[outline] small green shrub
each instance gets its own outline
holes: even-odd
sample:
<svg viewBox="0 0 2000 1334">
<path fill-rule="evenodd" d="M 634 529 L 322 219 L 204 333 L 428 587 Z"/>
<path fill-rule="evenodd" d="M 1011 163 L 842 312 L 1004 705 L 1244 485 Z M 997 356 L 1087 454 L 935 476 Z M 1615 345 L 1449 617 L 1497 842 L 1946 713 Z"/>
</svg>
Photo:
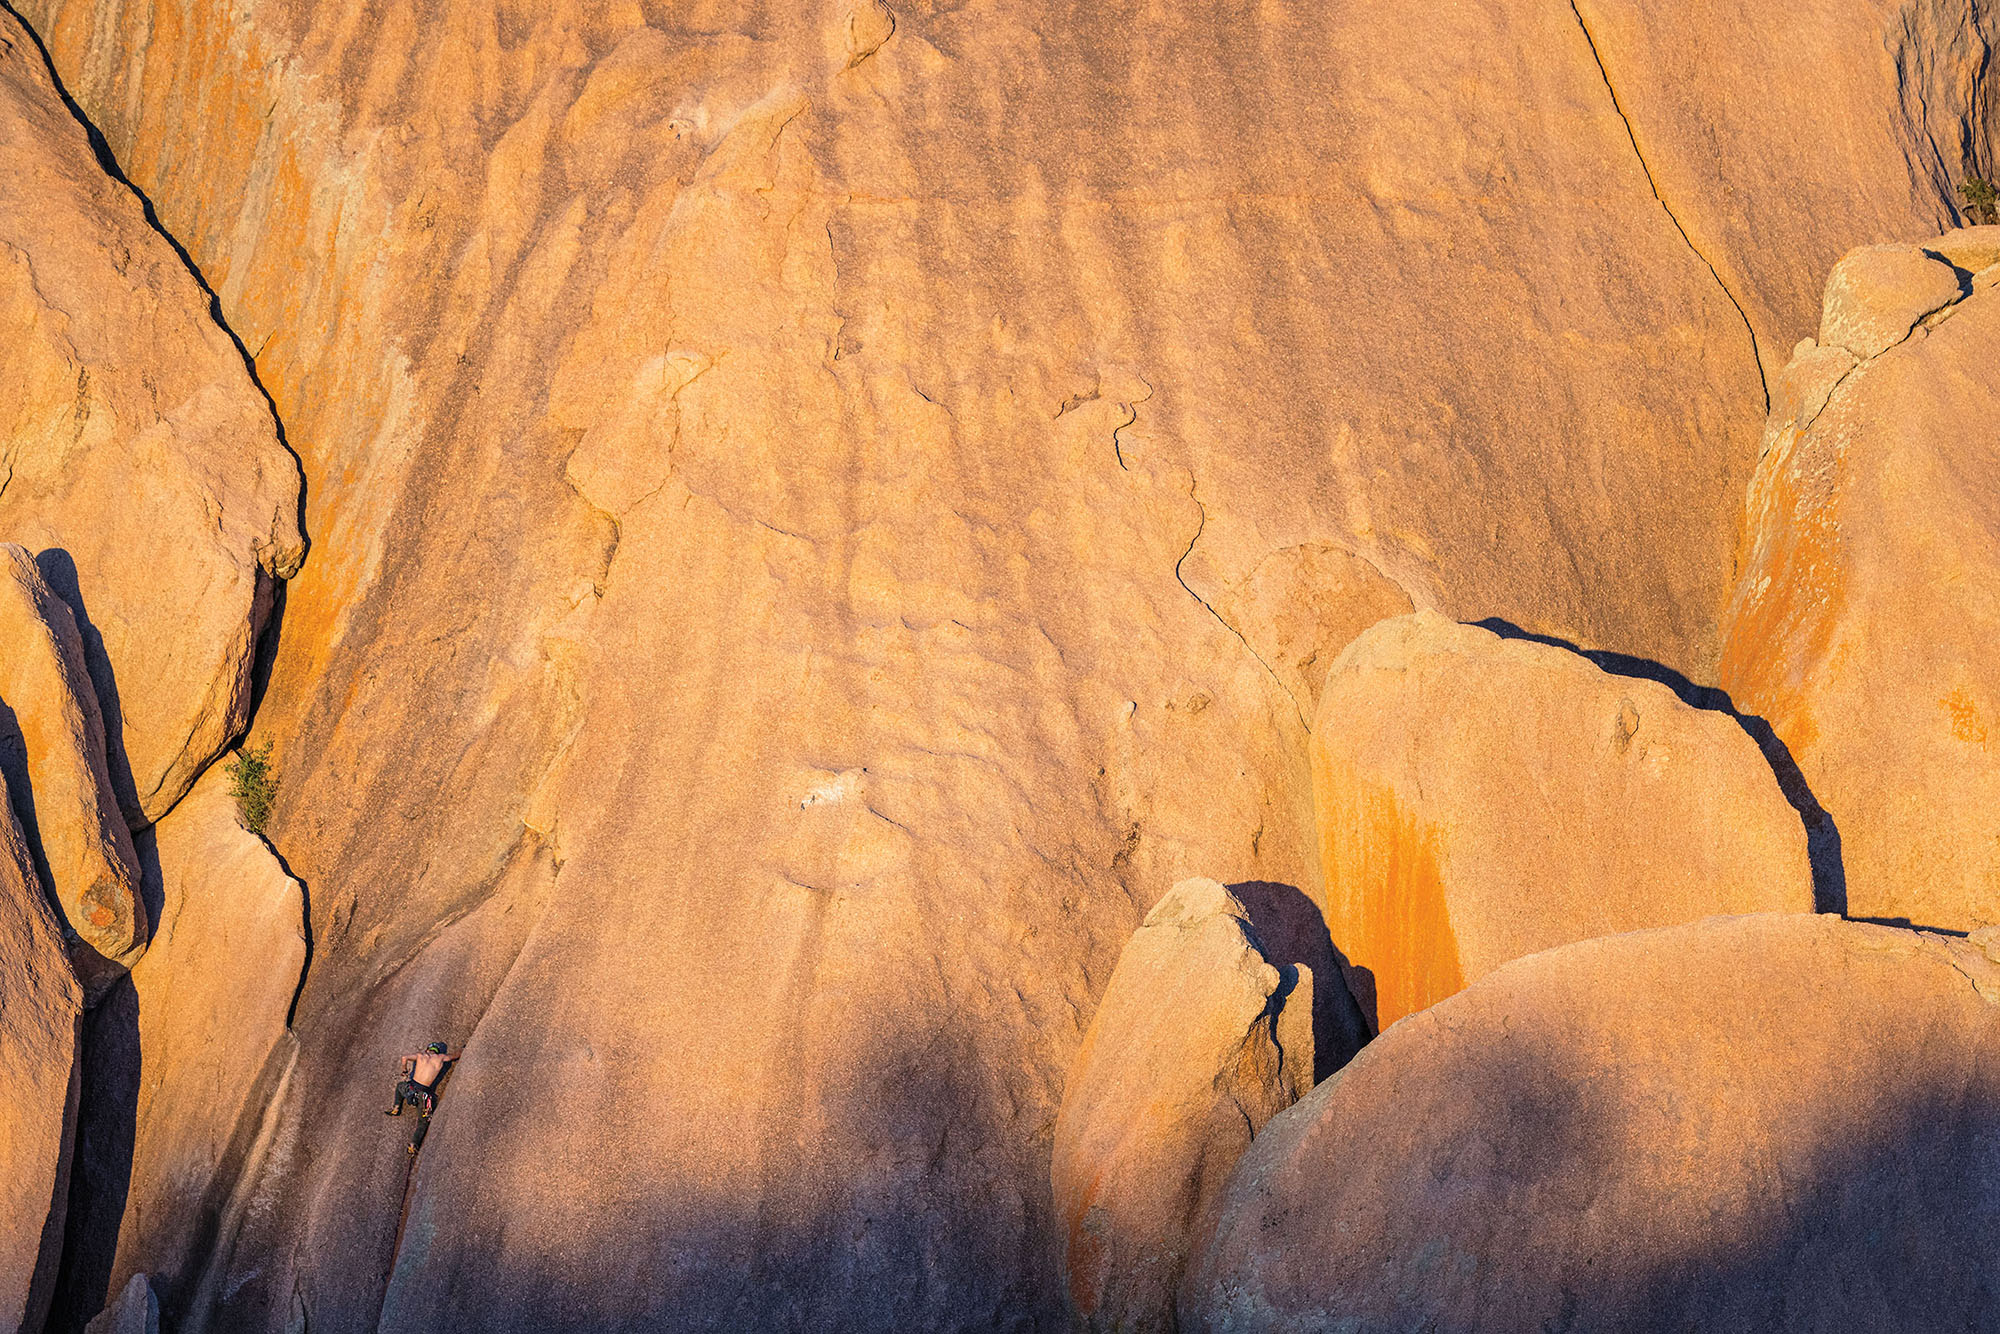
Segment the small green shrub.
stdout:
<svg viewBox="0 0 2000 1334">
<path fill-rule="evenodd" d="M 2000 223 L 2000 190 L 1994 183 L 1976 176 L 1969 176 L 1959 189 L 1965 202 L 1967 220 L 1975 224 L 1988 225 Z"/>
<path fill-rule="evenodd" d="M 272 742 L 267 739 L 260 747 L 243 749 L 228 764 L 226 770 L 242 823 L 252 832 L 262 834 L 271 813 L 279 785 L 277 777 L 271 771 Z"/>
</svg>

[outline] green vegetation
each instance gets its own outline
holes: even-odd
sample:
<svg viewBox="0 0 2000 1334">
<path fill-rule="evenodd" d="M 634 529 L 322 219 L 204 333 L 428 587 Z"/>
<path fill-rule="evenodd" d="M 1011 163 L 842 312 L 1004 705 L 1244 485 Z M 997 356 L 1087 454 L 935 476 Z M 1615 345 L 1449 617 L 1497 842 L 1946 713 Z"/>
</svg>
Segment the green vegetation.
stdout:
<svg viewBox="0 0 2000 1334">
<path fill-rule="evenodd" d="M 262 834 L 271 813 L 279 785 L 278 780 L 271 770 L 272 743 L 268 739 L 259 747 L 241 750 L 229 763 L 226 769 L 242 823 L 252 832 Z"/>
<path fill-rule="evenodd" d="M 2000 222 L 2000 191 L 1994 183 L 1976 176 L 1969 176 L 1959 189 L 1966 204 L 1966 217 L 1970 223 L 1982 225 L 1992 225 Z"/>
</svg>

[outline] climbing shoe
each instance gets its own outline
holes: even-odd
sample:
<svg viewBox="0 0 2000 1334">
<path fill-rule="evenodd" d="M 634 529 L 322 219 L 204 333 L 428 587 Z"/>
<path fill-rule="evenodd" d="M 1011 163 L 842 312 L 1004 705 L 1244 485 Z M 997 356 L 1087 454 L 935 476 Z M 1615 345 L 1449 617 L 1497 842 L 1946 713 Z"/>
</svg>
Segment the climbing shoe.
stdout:
<svg viewBox="0 0 2000 1334">
<path fill-rule="evenodd" d="M 389 1116 L 399 1116 L 402 1110 L 400 1106 L 387 1110 L 382 1114 Z"/>
</svg>

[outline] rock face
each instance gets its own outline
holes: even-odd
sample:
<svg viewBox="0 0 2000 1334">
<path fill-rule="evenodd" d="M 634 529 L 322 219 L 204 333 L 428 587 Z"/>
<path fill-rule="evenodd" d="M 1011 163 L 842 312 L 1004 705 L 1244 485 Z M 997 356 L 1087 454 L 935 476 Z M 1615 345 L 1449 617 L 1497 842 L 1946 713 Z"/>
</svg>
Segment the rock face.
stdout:
<svg viewBox="0 0 2000 1334">
<path fill-rule="evenodd" d="M 1726 714 L 1691 708 L 1661 683 L 1605 672 L 1580 654 L 1420 613 L 1383 622 L 1358 638 L 1334 664 L 1326 683 L 1310 744 L 1331 937 L 1349 956 L 1357 982 L 1380 1027 L 1436 1002 L 1511 959 L 1576 940 L 1727 913 L 1813 910 L 1813 880 L 1804 828 L 1754 741 Z"/>
<path fill-rule="evenodd" d="M 1814 325 L 1821 273 L 1844 247 L 1943 227 L 1952 190 L 1909 145 L 1970 137 L 1991 6 L 1634 4 L 1083 6 L 1016 0 L 770 6 L 297 0 L 19 0 L 82 109 L 211 282 L 305 464 L 315 554 L 290 588 L 257 735 L 274 739 L 284 788 L 271 836 L 312 893 L 315 962 L 295 1017 L 300 1050 L 237 1226 L 218 1233 L 208 1284 L 160 1289 L 170 1326 L 257 1329 L 1053 1328 L 1066 1319 L 1049 1164 L 1060 1088 L 1138 906 L 1196 870 L 1321 896 L 1305 745 L 1312 672 L 1377 607 L 1428 606 L 1645 654 L 1699 677 L 1711 661 L 1764 397 L 1745 310 L 1780 348 Z M 468 1045 L 418 1169 L 398 1249 L 403 1148 L 376 1109 L 399 1052 L 432 1035 Z M 1336 553 L 1355 603 L 1284 572 L 1300 550 Z M 1812 124 L 1861 127 L 1823 154 L 1788 115 L 1809 98 Z"/>
<path fill-rule="evenodd" d="M 126 1206 L 115 1233 L 115 1255 L 90 1257 L 84 1268 L 108 1266 L 110 1292 L 151 1273 L 170 1290 L 188 1291 L 206 1258 L 197 1248 L 229 1208 L 232 1139 L 242 1125 L 248 1141 L 295 1050 L 286 1022 L 306 958 L 302 892 L 258 837 L 241 828 L 223 765 L 215 765 L 153 830 L 163 894 L 159 930 L 131 976 L 137 1004 L 137 1063 Z M 98 1170 L 115 1147 L 87 1133 L 78 1146 L 86 1170 Z"/>
<path fill-rule="evenodd" d="M 1070 1299 L 1084 1329 L 1165 1332 L 1173 1329 L 1173 1301 L 1193 1238 L 1200 1234 L 1229 1173 L 1259 1127 L 1310 1089 L 1313 1079 L 1312 991 L 1316 985 L 1342 986 L 1337 977 L 1320 980 L 1302 966 L 1274 967 L 1261 948 L 1243 904 L 1216 881 L 1192 878 L 1177 885 L 1153 908 L 1122 954 L 1068 1078 L 1055 1130 L 1052 1170 L 1053 1201 L 1064 1226 L 1064 1261 Z"/>
<path fill-rule="evenodd" d="M 0 196 L 0 437 L 5 443 L 0 538 L 31 548 L 49 582 L 74 612 L 109 733 L 111 768 L 126 815 L 137 824 L 165 812 L 246 720 L 252 657 L 276 578 L 295 573 L 305 548 L 298 527 L 299 474 L 237 349 L 208 314 L 209 301 L 166 240 L 146 224 L 139 201 L 98 167 L 84 133 L 60 100 L 33 38 L 7 13 L 0 13 L 0 177 L 14 184 Z"/>
<path fill-rule="evenodd" d="M 65 955 L 59 928 L 44 899 L 26 841 L 9 810 L 0 803 L 0 1332 L 38 1334 L 49 1306 L 60 1260 L 77 1094 L 77 1066 L 82 994 Z"/>
<path fill-rule="evenodd" d="M 1981 227 L 1919 247 L 1863 250 L 1842 261 L 1830 279 L 1820 341 L 1803 343 L 1777 381 L 1761 464 L 1747 498 L 1744 570 L 1727 618 L 1721 682 L 1744 709 L 1767 718 L 1839 830 L 1849 913 L 1966 931 L 2000 921 L 1994 876 L 2000 875 L 2000 673 L 1989 650 L 2000 620 L 1990 589 L 2000 567 L 2000 391 L 1990 371 L 2000 353 L 2000 229 Z"/>
<path fill-rule="evenodd" d="M 0 729 L 0 765 L 30 847 L 70 929 L 80 938 L 72 950 L 78 973 L 93 994 L 102 994 L 146 949 L 148 925 L 135 849 L 117 804 L 106 756 L 103 723 L 71 610 L 45 584 L 30 553 L 20 546 L 0 543 L 0 706 L 6 710 Z"/>
<path fill-rule="evenodd" d="M 135 1274 L 111 1304 L 86 1326 L 86 1334 L 159 1334 L 159 1312 L 157 1299 L 145 1274 Z"/>
<path fill-rule="evenodd" d="M 1183 1329 L 1197 1331 L 1622 1329 L 1970 1329 L 1988 1326 L 2000 1234 L 2000 1010 L 2000 971 L 1979 946 L 1816 916 L 1733 918 L 1581 943 L 1518 962 L 1383 1035 L 1343 1072 L 1268 1125 L 1245 1156 L 1226 1193 L 1215 1239 L 1191 1271 L 1181 1307 Z"/>
</svg>

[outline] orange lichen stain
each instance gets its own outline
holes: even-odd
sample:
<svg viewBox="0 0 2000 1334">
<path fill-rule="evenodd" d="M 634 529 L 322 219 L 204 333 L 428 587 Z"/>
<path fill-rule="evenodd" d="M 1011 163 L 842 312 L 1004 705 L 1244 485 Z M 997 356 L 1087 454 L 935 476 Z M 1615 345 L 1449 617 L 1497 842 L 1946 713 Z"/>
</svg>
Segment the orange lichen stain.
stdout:
<svg viewBox="0 0 2000 1334">
<path fill-rule="evenodd" d="M 1080 1193 L 1066 1220 L 1066 1247 L 1065 1260 L 1070 1298 L 1075 1311 L 1086 1317 L 1095 1311 L 1102 1292 L 1108 1255 L 1101 1226 L 1095 1226 L 1090 1213 L 1102 1189 L 1104 1173 L 1100 1170 L 1092 1176 L 1088 1189 Z"/>
<path fill-rule="evenodd" d="M 1766 459 L 1752 485 L 1739 547 L 1749 561 L 1724 620 L 1728 628 L 1720 659 L 1718 680 L 1740 709 L 1767 719 L 1797 756 L 1817 738 L 1806 717 L 1810 683 L 1827 663 L 1847 598 L 1846 555 L 1836 522 L 1838 479 L 1824 475 L 1823 446 L 1812 436 L 1801 441 L 1794 431 Z M 1792 718 L 1792 730 L 1779 720 Z"/>
<path fill-rule="evenodd" d="M 1956 687 L 1939 702 L 1950 718 L 1952 736 L 1957 740 L 1977 744 L 1986 744 L 1989 732 L 1981 719 L 1979 707 L 1966 688 L 1961 685 Z"/>
<path fill-rule="evenodd" d="M 1329 925 L 1336 947 L 1373 976 L 1376 1021 L 1381 1029 L 1458 991 L 1466 984 L 1445 898 L 1437 833 L 1404 808 L 1392 791 L 1352 778 L 1315 772 L 1323 865 L 1330 903 Z"/>
</svg>

